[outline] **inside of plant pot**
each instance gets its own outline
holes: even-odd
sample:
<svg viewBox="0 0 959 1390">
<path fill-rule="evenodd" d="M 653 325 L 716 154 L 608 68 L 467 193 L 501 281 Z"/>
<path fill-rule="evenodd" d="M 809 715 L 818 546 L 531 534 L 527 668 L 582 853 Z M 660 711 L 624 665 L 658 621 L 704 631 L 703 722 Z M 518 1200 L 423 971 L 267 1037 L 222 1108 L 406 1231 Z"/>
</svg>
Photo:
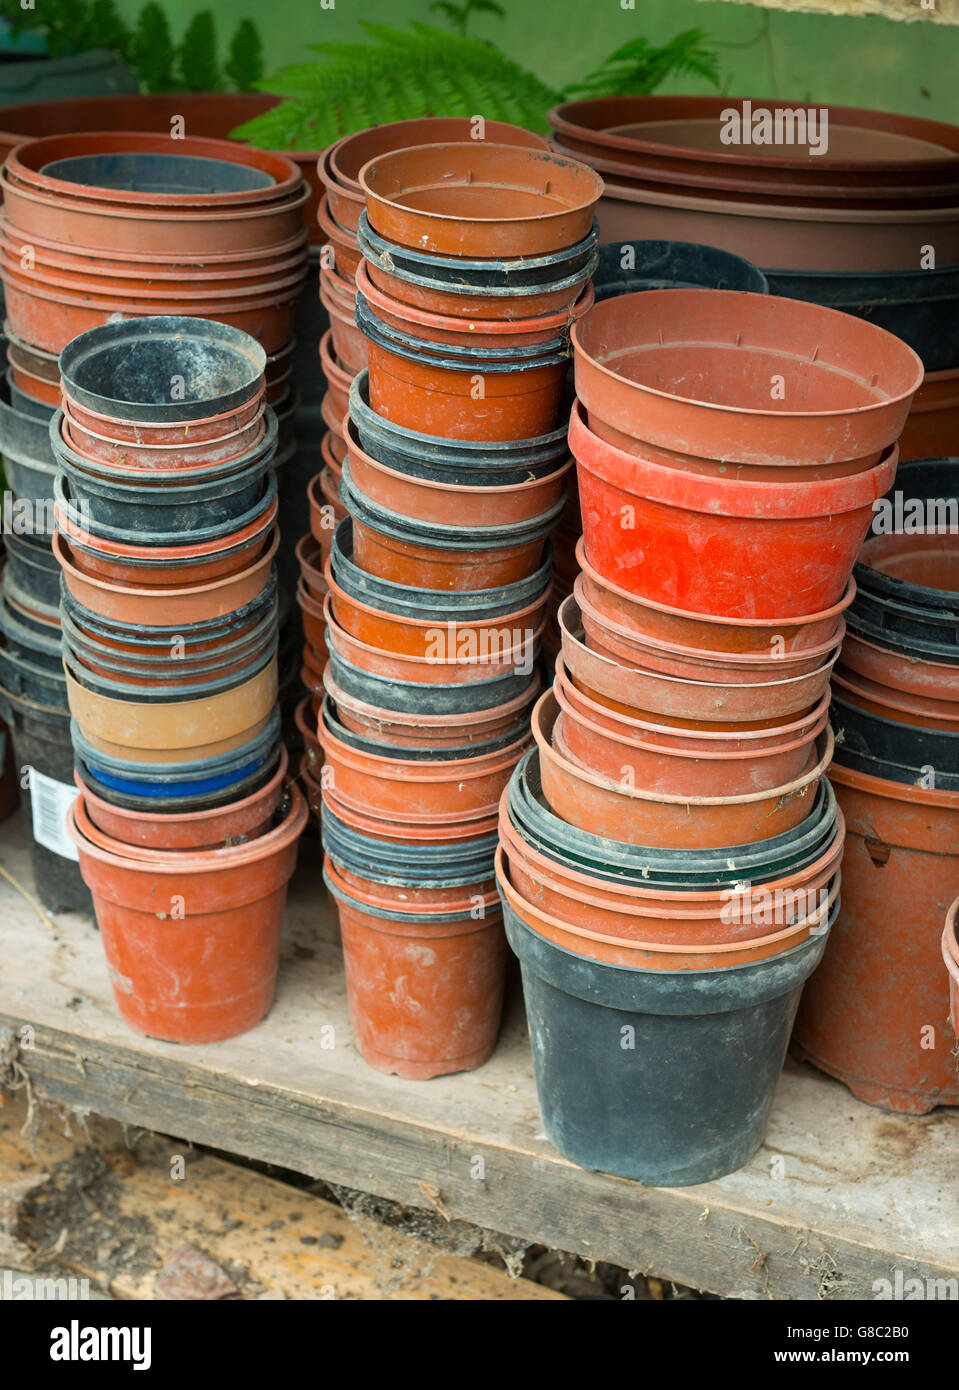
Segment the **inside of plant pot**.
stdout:
<svg viewBox="0 0 959 1390">
<path fill-rule="evenodd" d="M 270 186 L 276 181 L 266 172 L 243 164 L 203 157 L 154 153 L 114 153 L 65 158 L 46 164 L 39 172 L 48 177 L 89 187 L 171 195 L 194 195 L 248 192 Z"/>
<path fill-rule="evenodd" d="M 873 537 L 866 542 L 861 552 L 861 563 L 908 584 L 942 591 L 959 592 L 959 535 L 930 532 L 895 533 Z"/>
</svg>

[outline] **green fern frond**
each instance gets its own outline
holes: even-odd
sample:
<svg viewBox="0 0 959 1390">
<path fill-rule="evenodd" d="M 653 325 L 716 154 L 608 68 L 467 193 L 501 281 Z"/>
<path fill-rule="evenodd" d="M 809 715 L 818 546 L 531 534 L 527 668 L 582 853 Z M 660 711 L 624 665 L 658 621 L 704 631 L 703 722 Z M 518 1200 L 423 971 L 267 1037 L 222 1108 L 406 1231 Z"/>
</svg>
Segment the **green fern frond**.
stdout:
<svg viewBox="0 0 959 1390">
<path fill-rule="evenodd" d="M 288 100 L 232 132 L 233 136 L 269 149 L 322 148 L 344 134 L 373 125 L 432 115 L 482 116 L 488 120 L 504 120 L 538 131 L 547 130 L 546 113 L 559 97 L 543 83 L 491 45 L 418 22 L 406 28 L 366 22 L 363 26 L 373 42 L 363 45 L 329 43 L 314 45 L 322 61 L 288 68 L 257 86 Z M 308 135 L 308 144 L 296 145 Z"/>
<path fill-rule="evenodd" d="M 563 91 L 564 98 L 643 94 L 654 91 L 672 74 L 693 74 L 701 77 L 715 87 L 720 87 L 720 73 L 717 53 L 706 46 L 704 31 L 694 28 L 681 33 L 661 47 L 656 47 L 643 37 L 633 40 L 614 51 L 600 67 Z"/>
</svg>

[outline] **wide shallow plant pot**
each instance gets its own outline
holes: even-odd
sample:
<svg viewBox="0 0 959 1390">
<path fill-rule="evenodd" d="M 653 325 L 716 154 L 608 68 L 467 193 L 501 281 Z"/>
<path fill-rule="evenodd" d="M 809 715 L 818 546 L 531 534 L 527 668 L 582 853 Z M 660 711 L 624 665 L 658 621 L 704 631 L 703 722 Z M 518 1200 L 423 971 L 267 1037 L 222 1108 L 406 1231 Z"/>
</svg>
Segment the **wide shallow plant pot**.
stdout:
<svg viewBox="0 0 959 1390">
<path fill-rule="evenodd" d="M 724 617 L 763 618 L 814 615 L 838 603 L 845 592 L 860 547 L 873 519 L 873 503 L 893 484 L 898 456 L 893 446 L 873 468 L 853 476 L 810 483 L 776 484 L 698 477 L 626 453 L 599 439 L 584 423 L 578 402 L 571 417 L 570 446 L 576 458 L 586 558 L 599 575 L 637 595 L 667 606 Z"/>
<path fill-rule="evenodd" d="M 594 775 L 572 763 L 563 739 L 559 707 L 552 692 L 545 693 L 533 711 L 532 728 L 540 753 L 543 788 L 548 803 L 559 816 L 580 828 L 618 840 L 664 848 L 682 845 L 707 848 L 749 842 L 796 827 L 812 806 L 818 784 L 831 759 L 834 741 L 828 725 L 802 774 L 777 788 L 733 796 L 682 796 L 650 792 Z"/>
<path fill-rule="evenodd" d="M 817 306 L 765 296 L 693 289 L 656 291 L 611 299 L 597 305 L 573 330 L 577 393 L 588 413 L 616 430 L 643 441 L 643 452 L 654 459 L 657 451 L 755 466 L 795 466 L 809 459 L 819 465 L 861 459 L 866 467 L 898 438 L 922 376 L 922 364 L 911 348 L 869 323 Z M 782 377 L 783 399 L 771 398 L 771 382 Z M 677 394 L 673 382 L 681 369 L 686 394 Z"/>
<path fill-rule="evenodd" d="M 685 1186 L 715 1179 L 745 1164 L 762 1143 L 801 988 L 821 957 L 826 937 L 817 936 L 779 957 L 728 969 L 683 972 L 643 971 L 588 961 L 543 939 L 524 922 L 518 903 L 508 895 L 501 876 L 507 936 L 521 964 L 541 1115 L 548 1136 L 565 1157 L 587 1169 L 611 1172 L 653 1186 Z M 635 1045 L 624 1049 L 625 1036 Z"/>
<path fill-rule="evenodd" d="M 493 258 L 543 255 L 581 242 L 591 229 L 595 207 L 603 188 L 602 179 L 584 165 L 546 152 L 484 142 L 466 142 L 458 144 L 433 144 L 398 150 L 371 159 L 360 171 L 358 181 L 367 198 L 367 213 L 373 229 L 389 241 L 443 255 Z"/>
<path fill-rule="evenodd" d="M 959 1105 L 959 1077 L 955 1064 L 956 1037 L 949 1023 L 949 977 L 943 969 L 941 946 L 943 908 L 955 895 L 959 838 L 959 794 L 897 784 L 833 764 L 830 775 L 848 827 L 843 864 L 843 903 L 822 964 L 802 1003 L 793 1040 L 797 1055 L 845 1083 L 860 1100 L 895 1111 L 921 1115 L 940 1105 Z"/>
<path fill-rule="evenodd" d="M 500 911 L 492 909 L 477 920 L 469 904 L 430 913 L 397 911 L 370 905 L 364 893 L 346 883 L 328 858 L 323 877 L 337 902 L 343 944 L 351 1022 L 357 1047 L 367 1062 L 376 1069 L 416 1081 L 479 1067 L 494 1049 L 500 1020 L 507 953 Z"/>
<path fill-rule="evenodd" d="M 273 1000 L 287 885 L 295 867 L 297 843 L 307 820 L 307 804 L 292 784 L 279 826 L 249 844 L 214 851 L 159 854 L 149 862 L 128 859 L 119 844 L 115 853 L 98 848 L 85 838 L 74 807 L 68 826 L 80 856 L 81 870 L 92 894 L 119 1013 L 132 1028 L 149 1036 L 182 1043 L 209 1043 L 235 1036 L 254 1026 L 268 1012 Z"/>
</svg>

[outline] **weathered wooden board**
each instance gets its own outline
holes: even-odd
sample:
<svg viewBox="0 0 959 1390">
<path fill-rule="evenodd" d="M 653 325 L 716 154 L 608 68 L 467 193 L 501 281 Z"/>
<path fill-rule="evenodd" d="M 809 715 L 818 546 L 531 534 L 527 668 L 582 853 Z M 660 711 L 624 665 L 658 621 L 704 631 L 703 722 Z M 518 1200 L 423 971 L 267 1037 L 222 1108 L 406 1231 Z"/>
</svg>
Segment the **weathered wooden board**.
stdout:
<svg viewBox="0 0 959 1390">
<path fill-rule="evenodd" d="M 954 25 L 959 24 L 959 0 L 734 0 L 732 2 L 785 11 L 851 17 L 878 16 L 897 21 L 936 23 Z"/>
<path fill-rule="evenodd" d="M 577 1169 L 559 1156 L 542 1134 L 518 989 L 514 989 L 500 1044 L 490 1063 L 473 1073 L 417 1084 L 373 1073 L 356 1053 L 351 1042 L 339 948 L 321 882 L 313 872 L 295 882 L 286 928 L 278 999 L 267 1021 L 231 1043 L 188 1049 L 141 1038 L 126 1029 L 115 1013 L 96 931 L 88 921 L 64 916 L 50 927 L 5 883 L 0 884 L 0 1029 L 33 1029 L 18 1056 L 35 1096 L 278 1165 L 516 1236 L 722 1294 L 750 1298 L 872 1298 L 879 1278 L 959 1277 L 959 1115 L 944 1110 L 913 1120 L 859 1105 L 842 1087 L 805 1068 L 789 1067 L 783 1078 L 766 1145 L 746 1168 L 716 1183 L 688 1189 L 649 1189 L 633 1182 Z M 18 828 L 0 830 L 0 863 L 28 885 L 29 869 Z"/>
</svg>

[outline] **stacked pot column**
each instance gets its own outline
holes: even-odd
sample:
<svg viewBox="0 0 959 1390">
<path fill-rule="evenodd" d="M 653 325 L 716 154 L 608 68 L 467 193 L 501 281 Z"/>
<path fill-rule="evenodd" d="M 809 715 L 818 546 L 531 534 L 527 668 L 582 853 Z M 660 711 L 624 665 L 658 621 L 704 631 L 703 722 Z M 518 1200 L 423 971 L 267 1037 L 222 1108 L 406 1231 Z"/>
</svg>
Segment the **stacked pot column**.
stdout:
<svg viewBox="0 0 959 1390">
<path fill-rule="evenodd" d="M 307 627 L 324 623 L 329 656 L 317 731 L 326 764 L 314 799 L 321 800 L 327 883 L 338 903 L 354 1032 L 363 1057 L 380 1069 L 420 1078 L 479 1066 L 496 1044 L 506 951 L 494 874 L 497 804 L 512 771 L 530 743 L 529 712 L 541 688 L 538 657 L 553 573 L 548 538 L 564 505 L 565 481 L 571 466 L 562 419 L 570 324 L 591 302 L 592 210 L 601 186 L 587 170 L 514 145 L 447 143 L 394 152 L 366 163 L 360 176 L 368 205 L 356 231 L 365 258 L 356 271 L 356 320 L 368 344 L 370 368 L 352 381 L 341 489 L 348 517 L 336 528 L 325 567 L 326 599 L 306 568 L 301 596 Z M 434 212 L 423 215 L 408 190 L 426 186 Z M 527 217 L 511 215 L 511 189 Z"/>
<path fill-rule="evenodd" d="M 180 1042 L 210 1041 L 240 1033 L 261 1019 L 272 1001 L 286 884 L 308 808 L 299 793 L 288 791 L 278 705 L 278 646 L 276 414 L 266 402 L 265 354 L 259 343 L 238 329 L 189 317 L 154 317 L 95 328 L 72 341 L 60 355 L 62 406 L 49 425 L 57 463 L 55 555 L 61 567 L 63 657 L 79 796 L 66 822 L 93 900 L 120 1014 L 143 1033 Z"/>
<path fill-rule="evenodd" d="M 857 594 L 847 616 L 848 631 L 833 678 L 833 720 L 838 741 L 832 775 L 847 816 L 849 836 L 844 865 L 844 909 L 822 968 L 802 1005 L 795 1034 L 799 1054 L 845 1082 L 861 1099 L 898 1111 L 922 1114 L 938 1105 L 959 1104 L 955 1020 L 950 1023 L 950 984 L 958 976 L 954 909 L 942 923 L 959 881 L 959 670 L 956 641 L 956 598 L 959 587 L 959 460 L 919 460 L 900 465 L 894 489 L 880 504 L 855 570 Z"/>
<path fill-rule="evenodd" d="M 767 269 L 771 292 L 860 315 L 902 338 L 923 357 L 926 373 L 899 443 L 902 460 L 952 454 L 959 418 L 959 127 L 921 118 L 834 106 L 825 109 L 759 99 L 729 103 L 725 98 L 643 96 L 589 99 L 562 104 L 549 113 L 558 149 L 572 152 L 608 177 L 601 213 L 604 240 L 655 235 L 705 243 L 747 256 Z M 783 159 L 781 143 L 767 138 L 786 110 L 801 121 L 789 159 Z"/>
<path fill-rule="evenodd" d="M 823 955 L 838 909 L 844 818 L 825 776 L 834 746 L 828 720 L 828 686 L 854 589 L 849 576 L 873 508 L 896 472 L 896 441 L 922 370 L 914 354 L 891 336 L 849 317 L 748 293 L 674 288 L 612 298 L 597 305 L 573 330 L 576 388 L 569 443 L 577 462 L 584 527 L 575 592 L 560 611 L 562 646 L 554 685 L 533 714 L 537 751 L 516 775 L 502 806 L 499 874 L 511 943 L 521 959 L 541 1107 L 548 1134 L 569 1159 L 654 1184 L 683 1185 L 712 1179 L 745 1163 L 761 1141 L 802 986 Z"/>
</svg>

